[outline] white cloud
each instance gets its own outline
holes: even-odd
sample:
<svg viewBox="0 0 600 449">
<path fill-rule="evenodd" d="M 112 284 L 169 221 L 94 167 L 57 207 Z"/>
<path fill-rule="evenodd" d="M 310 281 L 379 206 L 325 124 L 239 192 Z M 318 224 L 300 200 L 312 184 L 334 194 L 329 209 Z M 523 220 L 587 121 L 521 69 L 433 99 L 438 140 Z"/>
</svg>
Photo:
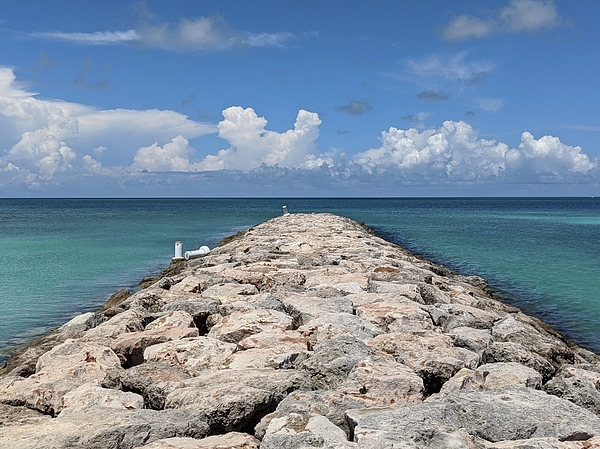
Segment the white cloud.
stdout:
<svg viewBox="0 0 600 449">
<path fill-rule="evenodd" d="M 223 17 L 218 16 L 212 17 L 201 17 L 193 19 L 182 19 L 177 23 L 160 22 L 162 23 L 144 22 L 134 29 L 113 32 L 103 31 L 84 33 L 80 32 L 74 33 L 57 32 L 35 33 L 31 36 L 47 39 L 59 40 L 84 45 L 96 45 L 129 44 L 174 51 L 189 51 L 222 50 L 238 46 L 261 47 L 284 47 L 286 42 L 294 38 L 294 34 L 288 32 L 274 33 L 252 33 L 234 30 Z"/>
<path fill-rule="evenodd" d="M 450 181 L 467 182 L 482 180 L 514 181 L 524 177 L 543 179 L 565 179 L 573 175 L 586 174 L 598 166 L 581 149 L 564 144 L 557 137 L 545 136 L 537 140 L 528 132 L 523 133 L 520 146 L 511 150 L 507 144 L 493 140 L 479 139 L 475 130 L 466 122 L 445 121 L 441 128 L 425 130 L 421 132 L 415 129 L 402 130 L 393 127 L 381 134 L 382 146 L 357 154 L 353 159 L 354 165 L 363 171 L 371 174 L 396 173 L 409 180 L 427 180 L 441 183 Z"/>
<path fill-rule="evenodd" d="M 39 99 L 22 84 L 17 82 L 13 69 L 0 66 L 0 166 L 5 174 L 9 168 L 14 172 L 13 166 L 21 173 L 28 173 L 29 181 L 37 183 L 53 180 L 59 174 L 94 170 L 106 174 L 109 169 L 101 163 L 106 162 L 109 167 L 130 165 L 137 149 L 155 142 L 162 146 L 179 136 L 183 139 L 197 137 L 218 131 L 216 126 L 193 121 L 183 115 L 173 111 L 147 110 L 142 111 L 121 109 L 101 110 L 75 103 Z M 91 153 L 101 160 L 92 159 Z"/>
<path fill-rule="evenodd" d="M 34 36 L 42 38 L 55 40 L 68 41 L 73 43 L 93 45 L 106 45 L 124 43 L 132 43 L 141 39 L 135 30 L 126 30 L 128 31 L 106 32 L 98 32 L 84 33 L 80 32 L 74 33 L 50 32 L 42 33 L 35 33 Z"/>
<path fill-rule="evenodd" d="M 501 109 L 504 105 L 503 101 L 499 99 L 485 98 L 480 98 L 476 99 L 479 109 L 490 112 L 495 112 Z"/>
<path fill-rule="evenodd" d="M 499 10 L 493 11 L 486 19 L 467 15 L 456 16 L 443 31 L 442 35 L 444 39 L 452 41 L 460 41 L 475 38 L 487 38 L 494 34 L 516 32 L 536 32 L 561 26 L 564 21 L 560 16 L 553 0 L 512 0 L 507 6 Z"/>
<path fill-rule="evenodd" d="M 319 127 L 321 121 L 316 113 L 300 110 L 297 116 L 294 128 L 282 133 L 266 130 L 267 120 L 263 117 L 258 117 L 255 111 L 251 108 L 244 109 L 240 106 L 227 108 L 223 112 L 224 120 L 219 123 L 219 136 L 232 145 L 227 149 L 219 151 L 216 155 L 209 155 L 198 164 L 203 170 L 231 169 L 247 171 L 264 164 L 269 165 L 278 165 L 286 167 L 298 167 L 317 151 L 315 142 L 319 135 Z"/>
<path fill-rule="evenodd" d="M 455 55 L 450 55 L 436 54 L 428 56 L 420 60 L 410 60 L 408 63 L 409 68 L 408 73 L 421 77 L 440 77 L 452 81 L 458 81 L 468 85 L 480 84 L 484 82 L 486 77 L 495 68 L 494 64 L 484 61 L 467 61 L 467 52 L 461 52 Z"/>
<path fill-rule="evenodd" d="M 137 152 L 134 158 L 134 161 L 130 168 L 136 170 L 143 170 L 161 172 L 159 171 L 170 172 L 185 172 L 194 170 L 194 165 L 190 163 L 189 157 L 195 151 L 189 146 L 189 142 L 183 136 L 177 136 L 171 142 L 166 144 L 162 147 L 155 143 L 153 145 L 141 148 Z"/>
</svg>

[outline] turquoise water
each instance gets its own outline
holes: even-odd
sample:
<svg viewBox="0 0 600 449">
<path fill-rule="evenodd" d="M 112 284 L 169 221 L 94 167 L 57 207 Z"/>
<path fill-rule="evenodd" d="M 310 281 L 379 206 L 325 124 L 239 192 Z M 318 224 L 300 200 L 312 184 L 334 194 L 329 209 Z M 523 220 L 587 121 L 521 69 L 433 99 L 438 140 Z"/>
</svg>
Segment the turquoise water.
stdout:
<svg viewBox="0 0 600 449">
<path fill-rule="evenodd" d="M 219 240 L 240 230 L 281 214 L 281 206 L 286 204 L 291 212 L 331 212 L 364 222 L 384 237 L 434 261 L 466 274 L 477 274 L 487 279 L 505 300 L 546 321 L 582 345 L 600 353 L 600 199 L 487 199 L 464 199 L 66 199 L 24 200 L 0 199 L 0 363 L 11 348 L 24 343 L 80 313 L 95 310 L 118 288 L 133 288 L 143 276 L 157 273 L 170 262 L 176 240 L 184 240 L 184 250 L 196 249 L 203 244 L 213 248 Z"/>
</svg>

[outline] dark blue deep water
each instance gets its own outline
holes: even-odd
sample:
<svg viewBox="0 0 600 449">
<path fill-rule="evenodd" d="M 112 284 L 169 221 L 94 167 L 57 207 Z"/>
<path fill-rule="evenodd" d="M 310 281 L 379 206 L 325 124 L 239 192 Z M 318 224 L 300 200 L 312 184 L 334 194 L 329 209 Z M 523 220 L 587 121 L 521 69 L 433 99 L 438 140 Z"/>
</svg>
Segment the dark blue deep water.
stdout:
<svg viewBox="0 0 600 449">
<path fill-rule="evenodd" d="M 433 261 L 465 274 L 476 274 L 486 278 L 503 299 L 544 320 L 581 345 L 600 353 L 600 199 L 588 198 L 494 198 L 386 199 L 89 199 L 0 199 L 0 363 L 13 348 L 65 322 L 78 313 L 96 310 L 117 288 L 133 288 L 142 277 L 157 273 L 170 263 L 176 239 L 184 241 L 184 250 L 196 249 L 203 244 L 213 248 L 221 238 L 281 214 L 283 204 L 292 212 L 331 212 L 364 222 L 383 237 Z"/>
</svg>

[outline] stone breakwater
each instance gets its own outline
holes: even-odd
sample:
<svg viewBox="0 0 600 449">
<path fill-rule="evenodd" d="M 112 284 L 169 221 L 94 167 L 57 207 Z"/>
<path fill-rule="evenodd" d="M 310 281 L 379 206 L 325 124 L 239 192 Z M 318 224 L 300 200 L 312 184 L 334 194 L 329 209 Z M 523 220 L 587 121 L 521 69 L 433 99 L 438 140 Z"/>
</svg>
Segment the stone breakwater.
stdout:
<svg viewBox="0 0 600 449">
<path fill-rule="evenodd" d="M 51 334 L 17 353 L 6 363 L 0 381 L 0 448 L 148 448 L 259 448 L 263 449 L 302 448 L 587 448 L 600 447 L 600 357 L 588 351 L 568 346 L 548 325 L 488 296 L 483 278 L 461 276 L 375 236 L 359 223 L 331 214 L 294 214 L 270 220 L 246 231 L 204 257 L 187 262 L 133 295 L 120 291 L 97 313 L 78 316 Z"/>
</svg>

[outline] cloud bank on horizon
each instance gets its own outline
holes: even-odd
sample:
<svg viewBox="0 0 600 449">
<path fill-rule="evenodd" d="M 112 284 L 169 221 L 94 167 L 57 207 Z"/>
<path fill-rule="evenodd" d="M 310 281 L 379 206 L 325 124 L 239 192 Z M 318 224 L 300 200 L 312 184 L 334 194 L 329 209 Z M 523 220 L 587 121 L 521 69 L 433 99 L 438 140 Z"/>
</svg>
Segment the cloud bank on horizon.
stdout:
<svg viewBox="0 0 600 449">
<path fill-rule="evenodd" d="M 589 192 L 600 186 L 600 156 L 551 133 L 519 125 L 510 115 L 530 105 L 533 90 L 521 89 L 521 79 L 504 91 L 496 79 L 508 69 L 506 60 L 469 43 L 505 39 L 524 39 L 572 26 L 553 0 L 499 0 L 489 7 L 446 13 L 443 25 L 429 31 L 439 43 L 427 50 L 407 52 L 393 64 L 377 69 L 356 68 L 355 84 L 335 89 L 353 74 L 344 66 L 335 81 L 325 84 L 327 69 L 319 67 L 318 84 L 324 83 L 322 90 L 307 88 L 314 49 L 303 51 L 323 39 L 323 30 L 303 26 L 270 32 L 235 24 L 220 13 L 175 19 L 152 14 L 146 2 L 137 5 L 141 10 L 136 25 L 115 30 L 26 31 L 27 46 L 42 42 L 51 48 L 66 46 L 88 52 L 125 48 L 129 58 L 149 58 L 147 86 L 153 84 L 152 76 L 171 77 L 171 85 L 186 84 L 185 67 L 200 64 L 201 81 L 190 80 L 174 107 L 146 106 L 163 93 L 154 91 L 145 102 L 124 101 L 108 96 L 94 106 L 95 90 L 113 91 L 113 66 L 106 64 L 98 76 L 98 56 L 81 56 L 82 65 L 71 89 L 88 89 L 90 101 L 67 90 L 69 101 L 48 97 L 52 82 L 39 83 L 45 74 L 64 66 L 63 59 L 40 52 L 28 82 L 22 81 L 23 63 L 18 66 L 0 60 L 0 196 L 88 195 L 93 196 L 167 195 L 232 196 L 285 194 L 356 195 L 402 195 L 404 188 L 413 187 L 412 194 L 495 193 L 511 192 L 510 186 L 551 186 L 550 193 Z M 552 129 L 599 133 L 596 125 L 576 124 Z M 365 61 L 371 57 L 373 36 L 357 38 L 353 49 L 366 45 Z M 286 108 L 275 108 L 277 92 L 289 92 Z M 515 138 L 487 138 L 498 121 L 504 128 L 497 135 Z M 233 86 L 247 84 L 263 94 L 254 96 Z M 216 67 L 213 79 L 208 74 L 207 56 Z M 173 66 L 165 68 L 153 63 L 159 56 Z M 221 112 L 202 112 L 207 105 Z M 120 92 L 136 92 L 132 84 Z M 514 63 L 524 74 L 524 62 Z M 396 125 L 399 119 L 409 123 L 405 127 Z M 452 190 L 459 185 L 472 190 Z M 191 86 L 205 90 L 195 94 Z M 567 186 L 583 186 L 579 191 Z"/>
<path fill-rule="evenodd" d="M 0 159 L 0 188 L 13 184 L 38 189 L 47 184 L 60 184 L 63 177 L 84 176 L 99 176 L 123 180 L 149 172 L 164 173 L 175 172 L 182 173 L 225 170 L 247 173 L 265 166 L 280 169 L 306 170 L 308 178 L 313 170 L 326 171 L 332 177 L 359 175 L 368 177 L 392 175 L 403 179 L 407 183 L 470 183 L 482 180 L 504 182 L 523 180 L 534 183 L 547 182 L 562 182 L 598 175 L 598 161 L 593 161 L 578 147 L 565 144 L 558 137 L 544 136 L 537 139 L 529 132 L 523 132 L 519 146 L 511 149 L 506 143 L 479 138 L 476 130 L 465 121 L 445 121 L 440 127 L 420 130 L 391 128 L 381 132 L 380 147 L 367 149 L 352 156 L 324 154 L 318 151 L 319 126 L 322 122 L 317 113 L 302 110 L 298 112 L 293 128 L 281 133 L 269 130 L 267 120 L 252 109 L 233 105 L 222 112 L 223 116 L 217 127 L 192 120 L 182 114 L 166 110 L 100 110 L 80 104 L 40 99 L 19 85 L 11 68 L 0 68 L 0 115 L 1 145 L 10 149 Z M 188 139 L 215 133 L 229 145 L 216 153 L 197 159 Z M 106 166 L 95 159 L 95 155 L 108 152 L 120 153 L 123 164 Z"/>
</svg>

